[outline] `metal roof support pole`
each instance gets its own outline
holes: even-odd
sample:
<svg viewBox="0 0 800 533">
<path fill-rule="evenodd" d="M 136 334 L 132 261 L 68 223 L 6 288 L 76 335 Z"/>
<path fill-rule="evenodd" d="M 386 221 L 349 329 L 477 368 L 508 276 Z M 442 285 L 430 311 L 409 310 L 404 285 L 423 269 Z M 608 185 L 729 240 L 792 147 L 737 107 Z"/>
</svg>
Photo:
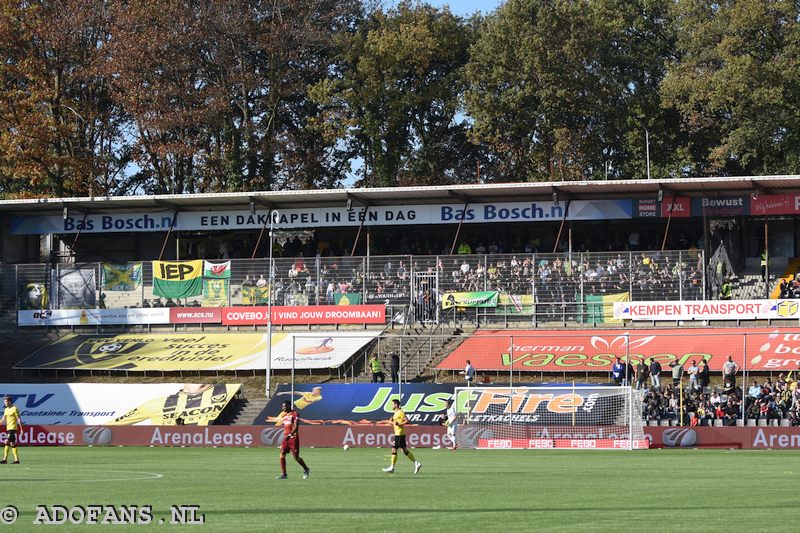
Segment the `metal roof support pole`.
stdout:
<svg viewBox="0 0 800 533">
<path fill-rule="evenodd" d="M 369 209 L 369 205 L 365 205 L 365 206 L 360 225 L 359 225 L 355 240 L 353 247 L 351 251 L 351 257 L 354 257 L 360 238 L 367 216 Z"/>
<path fill-rule="evenodd" d="M 84 212 L 82 221 L 80 225 L 78 226 L 78 230 L 69 248 L 72 252 L 74 256 L 75 253 L 75 247 L 79 238 L 81 234 L 82 229 L 85 225 L 86 219 L 88 215 L 88 212 Z M 52 242 L 51 245 L 52 247 Z"/>
<path fill-rule="evenodd" d="M 567 199 L 561 223 L 554 244 L 553 253 L 557 252 L 560 239 L 568 216 L 568 212 L 571 200 Z"/>
<path fill-rule="evenodd" d="M 668 210 L 668 218 L 662 242 L 661 251 L 664 251 L 665 249 L 669 233 L 673 211 L 674 197 L 669 199 L 670 204 Z"/>
<path fill-rule="evenodd" d="M 168 230 L 162 245 L 158 260 L 162 260 L 163 254 L 166 248 L 167 243 L 176 224 L 177 218 L 179 211 L 180 210 L 176 209 L 173 214 L 170 226 Z"/>
<path fill-rule="evenodd" d="M 467 200 L 464 205 L 463 212 L 457 228 L 451 248 L 450 255 L 454 255 L 456 250 L 457 243 L 460 236 L 460 232 L 462 228 L 468 207 L 470 202 Z"/>
</svg>

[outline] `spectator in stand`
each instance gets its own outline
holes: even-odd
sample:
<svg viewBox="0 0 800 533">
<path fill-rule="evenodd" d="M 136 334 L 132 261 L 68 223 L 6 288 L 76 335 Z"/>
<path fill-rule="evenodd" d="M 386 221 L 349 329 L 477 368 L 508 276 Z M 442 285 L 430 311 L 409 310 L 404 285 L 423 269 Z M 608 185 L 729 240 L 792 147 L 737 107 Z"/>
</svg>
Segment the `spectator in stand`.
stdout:
<svg viewBox="0 0 800 533">
<path fill-rule="evenodd" d="M 623 373 L 625 372 L 626 366 L 622 364 L 621 359 L 617 357 L 615 362 L 612 367 L 611 373 L 613 382 L 617 385 L 621 385 L 623 378 Z"/>
<path fill-rule="evenodd" d="M 700 386 L 703 390 L 710 385 L 710 371 L 709 364 L 703 359 L 700 363 L 700 370 L 698 376 L 698 381 Z"/>
<path fill-rule="evenodd" d="M 684 369 L 677 356 L 676 356 L 669 366 L 672 368 L 672 376 L 673 386 L 679 386 L 681 382 L 683 375 Z"/>
<path fill-rule="evenodd" d="M 654 358 L 651 361 L 649 369 L 652 386 L 659 389 L 661 388 L 660 378 L 660 374 L 662 370 L 660 363 Z"/>
<path fill-rule="evenodd" d="M 385 380 L 385 375 L 382 371 L 382 366 L 377 354 L 374 354 L 370 362 L 370 368 L 372 375 L 372 383 L 383 383 Z"/>
<path fill-rule="evenodd" d="M 632 384 L 635 376 L 635 371 L 633 366 L 630 361 L 627 361 L 624 366 L 625 366 L 624 374 L 623 379 L 623 385 L 628 386 Z"/>
<path fill-rule="evenodd" d="M 687 370 L 688 375 L 690 380 L 690 388 L 693 390 L 698 388 L 698 379 L 699 369 L 696 364 L 696 360 L 691 360 L 690 365 Z"/>
<path fill-rule="evenodd" d="M 641 359 L 637 365 L 635 374 L 636 376 L 636 389 L 639 390 L 646 388 L 646 383 L 648 376 L 649 372 L 649 368 L 644 359 Z"/>
<path fill-rule="evenodd" d="M 474 380 L 475 372 L 475 368 L 471 365 L 471 361 L 467 359 L 464 372 L 465 380 L 468 387 L 471 386 Z"/>
<path fill-rule="evenodd" d="M 736 374 L 739 370 L 739 366 L 733 361 L 732 356 L 729 355 L 727 361 L 723 364 L 723 368 L 722 372 L 723 376 L 723 381 L 729 383 L 735 387 L 736 383 Z"/>
</svg>

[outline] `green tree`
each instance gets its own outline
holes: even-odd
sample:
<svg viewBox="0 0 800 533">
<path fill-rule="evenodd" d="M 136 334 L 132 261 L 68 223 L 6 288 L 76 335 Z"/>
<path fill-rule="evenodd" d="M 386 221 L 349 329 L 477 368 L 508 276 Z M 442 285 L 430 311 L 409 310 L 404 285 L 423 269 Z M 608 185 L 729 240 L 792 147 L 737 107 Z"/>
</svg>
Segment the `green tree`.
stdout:
<svg viewBox="0 0 800 533">
<path fill-rule="evenodd" d="M 716 2 L 701 0 L 677 0 L 672 6 L 677 38 L 677 53 L 668 66 L 668 73 L 662 84 L 662 92 L 665 103 L 678 109 L 693 161 L 692 173 L 699 175 L 749 175 L 797 172 L 800 161 L 800 69 L 797 59 L 800 55 L 800 7 L 797 2 L 786 0 L 743 0 Z"/>
<path fill-rule="evenodd" d="M 476 26 L 472 21 L 463 21 L 448 11 L 405 1 L 392 10 L 375 10 L 354 33 L 341 43 L 341 52 L 335 76 L 318 84 L 313 93 L 323 108 L 321 127 L 331 136 L 340 138 L 353 158 L 362 158 L 364 165 L 358 172 L 361 186 L 393 186 L 401 184 L 451 183 L 474 178 L 479 156 L 478 149 L 467 141 L 467 123 L 458 120 L 464 66 L 468 59 L 468 49 L 474 38 Z"/>
</svg>

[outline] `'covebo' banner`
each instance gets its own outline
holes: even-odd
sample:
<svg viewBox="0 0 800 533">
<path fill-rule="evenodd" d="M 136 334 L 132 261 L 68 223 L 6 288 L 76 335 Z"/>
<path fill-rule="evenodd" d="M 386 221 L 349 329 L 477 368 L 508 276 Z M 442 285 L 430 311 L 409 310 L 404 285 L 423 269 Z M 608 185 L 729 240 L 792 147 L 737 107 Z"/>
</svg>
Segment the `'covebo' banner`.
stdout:
<svg viewBox="0 0 800 533">
<path fill-rule="evenodd" d="M 238 392 L 241 384 L 181 384 L 177 383 L 141 384 L 15 384 L 0 384 L 0 396 L 10 396 L 18 409 L 25 425 L 98 425 L 102 424 L 121 425 L 175 425 L 178 418 L 188 425 L 207 425 L 218 417 L 228 403 Z"/>
<path fill-rule="evenodd" d="M 386 320 L 386 307 L 382 305 L 322 305 L 318 306 L 272 306 L 272 323 L 276 325 L 340 324 L 384 324 Z M 222 324 L 227 325 L 264 325 L 268 323 L 269 310 L 268 306 L 238 307 L 225 307 L 222 312 Z"/>
<path fill-rule="evenodd" d="M 171 334 L 68 335 L 54 343 L 38 350 L 18 364 L 15 368 L 28 369 L 53 369 L 146 371 L 207 370 L 243 370 L 266 369 L 267 335 L 257 333 L 220 333 L 214 334 L 193 333 Z M 279 333 L 272 334 L 272 369 L 290 369 L 293 362 L 296 369 L 331 368 L 338 367 L 378 336 L 379 332 L 360 332 L 356 334 L 341 332 L 323 332 L 315 335 Z"/>
<path fill-rule="evenodd" d="M 511 336 L 508 331 L 478 331 L 454 350 L 437 368 L 445 370 L 463 370 L 468 359 L 477 370 L 508 371 L 510 367 L 517 371 L 599 372 L 610 371 L 616 357 L 629 358 L 634 366 L 643 359 L 647 362 L 658 360 L 667 371 L 666 365 L 677 357 L 684 366 L 694 360 L 705 360 L 712 371 L 719 371 L 729 356 L 743 369 L 767 371 L 796 370 L 800 367 L 800 331 L 796 328 L 734 328 L 706 329 L 656 329 L 626 332 L 619 330 L 561 331 L 532 330 L 515 332 Z"/>
</svg>

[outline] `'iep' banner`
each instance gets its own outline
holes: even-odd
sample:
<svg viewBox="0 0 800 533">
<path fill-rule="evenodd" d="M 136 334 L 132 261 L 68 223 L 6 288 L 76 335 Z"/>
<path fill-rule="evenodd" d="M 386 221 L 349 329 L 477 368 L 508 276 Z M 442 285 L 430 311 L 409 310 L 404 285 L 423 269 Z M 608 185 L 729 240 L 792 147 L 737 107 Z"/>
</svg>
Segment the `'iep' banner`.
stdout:
<svg viewBox="0 0 800 533">
<path fill-rule="evenodd" d="M 200 295 L 202 291 L 202 281 L 204 261 L 200 260 L 179 262 L 157 261 L 152 261 L 153 273 L 153 295 L 174 299 L 180 299 Z"/>
<path fill-rule="evenodd" d="M 482 291 L 478 292 L 457 292 L 445 293 L 442 300 L 442 309 L 449 309 L 455 307 L 471 308 L 484 307 L 497 307 L 499 295 L 498 291 Z"/>
</svg>

